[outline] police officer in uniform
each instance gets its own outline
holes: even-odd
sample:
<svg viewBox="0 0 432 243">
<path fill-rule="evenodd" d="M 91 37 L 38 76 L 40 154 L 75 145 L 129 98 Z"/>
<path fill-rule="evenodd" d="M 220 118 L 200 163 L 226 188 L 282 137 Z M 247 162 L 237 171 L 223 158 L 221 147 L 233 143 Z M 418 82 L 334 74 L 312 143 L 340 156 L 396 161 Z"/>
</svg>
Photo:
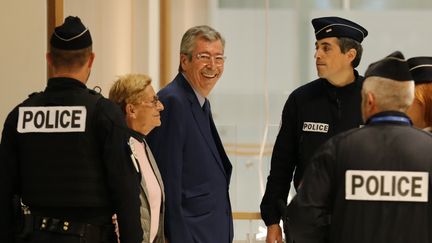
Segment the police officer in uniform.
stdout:
<svg viewBox="0 0 432 243">
<path fill-rule="evenodd" d="M 414 95 L 414 83 L 403 55 L 398 51 L 383 59 L 370 65 L 365 74 L 365 79 L 362 90 L 362 113 L 366 123 L 364 127 L 351 130 L 333 137 L 317 150 L 305 174 L 297 194 L 288 207 L 288 221 L 290 232 L 296 243 L 315 242 L 350 243 L 380 243 L 384 242 L 401 243 L 412 242 L 421 243 L 432 242 L 430 235 L 432 212 L 430 180 L 432 169 L 432 134 L 412 127 L 411 121 L 405 113 L 412 102 Z"/>
<path fill-rule="evenodd" d="M 414 126 L 423 129 L 432 130 L 432 63 L 432 57 L 424 56 L 420 56 L 418 57 L 414 57 L 407 60 L 409 66 L 411 74 L 415 82 L 415 97 L 412 105 L 407 112 L 412 121 Z"/>
<path fill-rule="evenodd" d="M 50 40 L 50 49 L 46 59 L 53 70 L 53 75 L 48 81 L 46 89 L 42 92 L 33 94 L 13 110 L 6 119 L 2 135 L 0 165 L 0 242 L 84 242 L 88 243 L 117 242 L 111 218 L 113 214 L 117 213 L 121 242 L 137 243 L 142 241 L 142 232 L 139 215 L 139 187 L 137 173 L 127 157 L 124 147 L 128 137 L 125 123 L 120 109 L 112 102 L 86 87 L 94 59 L 91 34 L 78 17 L 67 17 L 62 25 L 56 28 Z M 18 237 L 14 238 L 13 210 L 12 199 L 15 195 L 19 196 L 23 204 L 28 207 L 24 212 L 24 225 Z"/>
<path fill-rule="evenodd" d="M 279 226 L 281 215 L 278 204 L 286 205 L 288 195 L 294 171 L 294 187 L 298 188 L 309 159 L 318 146 L 334 135 L 352 128 L 359 127 L 362 123 L 360 104 L 361 97 L 360 93 L 363 79 L 355 69 L 359 64 L 362 54 L 362 48 L 361 43 L 368 33 L 363 27 L 349 20 L 337 17 L 323 17 L 312 20 L 316 38 L 315 50 L 316 67 L 319 78 L 294 90 L 290 95 L 283 109 L 281 127 L 273 149 L 270 174 L 267 180 L 266 190 L 260 206 L 262 218 L 267 226 L 267 243 L 282 242 L 281 228 Z"/>
</svg>

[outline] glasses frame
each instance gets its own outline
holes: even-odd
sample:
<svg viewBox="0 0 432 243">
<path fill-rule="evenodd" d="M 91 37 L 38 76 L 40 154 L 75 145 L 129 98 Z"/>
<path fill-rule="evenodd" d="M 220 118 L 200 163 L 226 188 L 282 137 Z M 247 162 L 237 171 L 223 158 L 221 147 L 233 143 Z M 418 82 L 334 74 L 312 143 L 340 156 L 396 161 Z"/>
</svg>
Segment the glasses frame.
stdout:
<svg viewBox="0 0 432 243">
<path fill-rule="evenodd" d="M 216 56 L 211 55 L 208 53 L 199 53 L 195 55 L 198 61 L 202 62 L 207 65 L 211 64 L 213 61 L 216 66 L 223 66 L 225 62 L 226 58 L 226 56 L 222 55 L 214 55 Z"/>
<path fill-rule="evenodd" d="M 160 101 L 159 97 L 156 95 L 154 95 L 152 100 L 150 101 L 142 101 L 147 104 L 151 104 L 151 107 L 154 108 L 158 106 Z"/>
</svg>

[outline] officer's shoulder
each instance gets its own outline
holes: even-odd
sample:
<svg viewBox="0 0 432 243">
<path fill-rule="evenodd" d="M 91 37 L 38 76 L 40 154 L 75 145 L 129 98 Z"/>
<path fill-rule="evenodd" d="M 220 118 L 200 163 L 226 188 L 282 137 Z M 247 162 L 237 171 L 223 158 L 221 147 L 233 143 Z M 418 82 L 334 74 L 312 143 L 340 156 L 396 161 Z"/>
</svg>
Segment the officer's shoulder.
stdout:
<svg viewBox="0 0 432 243">
<path fill-rule="evenodd" d="M 327 140 L 325 143 L 327 144 L 331 144 L 332 146 L 336 146 L 340 147 L 341 145 L 345 145 L 341 147 L 345 147 L 346 145 L 346 141 L 351 141 L 356 140 L 364 135 L 362 135 L 362 134 L 366 128 L 367 127 L 363 127 L 359 128 L 354 128 L 347 130 L 335 135 Z M 352 143 L 347 143 L 350 144 Z"/>
<path fill-rule="evenodd" d="M 317 94 L 315 93 L 321 93 L 323 92 L 321 82 L 322 84 L 323 80 L 319 78 L 319 79 L 314 80 L 302 85 L 294 90 L 291 94 L 293 96 L 306 96 L 311 95 L 313 96 Z"/>
<path fill-rule="evenodd" d="M 20 105 L 25 105 L 32 101 L 33 101 L 39 97 L 41 97 L 43 93 L 43 91 L 38 91 L 36 92 L 30 93 L 28 96 Z"/>
<path fill-rule="evenodd" d="M 124 126 L 124 115 L 119 105 L 118 105 L 112 101 L 102 96 L 98 99 L 96 108 L 99 114 L 112 122 L 117 125 Z"/>
<path fill-rule="evenodd" d="M 419 137 L 420 136 L 424 136 L 430 138 L 428 137 L 432 138 L 432 132 L 431 127 L 429 127 L 422 129 L 412 126 L 413 129 L 417 131 Z"/>
<path fill-rule="evenodd" d="M 43 93 L 41 92 L 43 91 L 36 91 L 38 92 L 34 92 L 28 95 L 28 98 L 30 98 Z"/>
<path fill-rule="evenodd" d="M 98 98 L 98 102 L 97 103 L 98 105 L 103 111 L 108 112 L 113 109 L 116 110 L 120 110 L 120 108 L 117 104 L 110 100 L 99 94 L 98 96 L 94 96 Z"/>
<path fill-rule="evenodd" d="M 92 89 L 86 89 L 86 91 L 89 95 L 94 97 L 95 98 L 100 99 L 98 98 L 103 98 L 103 95 L 99 92 L 101 91 L 97 91 Z"/>
</svg>

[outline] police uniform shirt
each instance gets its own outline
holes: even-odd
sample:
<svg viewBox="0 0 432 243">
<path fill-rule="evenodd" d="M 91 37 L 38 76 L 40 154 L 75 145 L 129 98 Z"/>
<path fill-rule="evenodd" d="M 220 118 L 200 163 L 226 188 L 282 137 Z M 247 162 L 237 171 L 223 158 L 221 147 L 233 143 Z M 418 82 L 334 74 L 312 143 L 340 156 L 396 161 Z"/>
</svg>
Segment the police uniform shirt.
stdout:
<svg viewBox="0 0 432 243">
<path fill-rule="evenodd" d="M 122 242 L 141 242 L 142 236 L 139 214 L 139 179 L 131 163 L 126 163 L 129 159 L 124 148 L 128 133 L 123 116 L 118 106 L 91 90 L 88 90 L 84 84 L 77 80 L 69 78 L 50 78 L 44 92 L 32 95 L 9 114 L 5 122 L 1 142 L 0 168 L 1 172 L 0 199 L 0 242 L 11 242 L 10 238 L 13 226 L 11 216 L 12 209 L 10 205 L 11 197 L 15 194 L 22 196 L 24 203 L 34 209 L 42 209 L 49 214 L 44 216 L 63 218 L 83 223 L 92 218 L 110 218 L 113 213 L 117 213 L 119 225 L 122 225 Z M 96 155 L 98 174 L 102 170 L 103 180 L 89 180 L 94 163 L 89 163 L 87 168 L 75 168 L 72 158 L 82 158 L 76 160 L 77 164 L 82 160 L 91 159 Z M 41 190 L 27 183 L 37 177 L 36 182 L 52 190 L 58 190 L 57 194 L 42 195 L 33 193 L 33 189 Z M 78 192 L 86 190 L 85 182 L 90 192 L 95 187 L 96 195 L 73 196 Z M 87 98 L 100 97 L 93 107 L 84 105 Z M 88 137 L 90 148 L 82 144 L 77 144 L 79 136 Z M 52 172 L 60 170 L 63 176 Z M 56 163 L 49 164 L 45 161 L 52 161 Z M 25 177 L 20 173 L 28 173 Z"/>
<path fill-rule="evenodd" d="M 335 87 L 326 80 L 321 78 L 313 81 L 298 88 L 290 95 L 283 109 L 281 127 L 277 137 L 273 151 L 271 162 L 271 170 L 267 182 L 266 191 L 261 203 L 261 214 L 264 221 L 267 225 L 279 223 L 281 215 L 276 204 L 281 199 L 286 202 L 294 172 L 295 170 L 294 181 L 295 188 L 299 185 L 305 168 L 310 157 L 320 145 L 334 135 L 352 128 L 358 128 L 362 123 L 361 110 L 361 89 L 364 78 L 360 76 L 355 69 L 355 81 L 347 86 L 341 87 Z"/>
<path fill-rule="evenodd" d="M 414 242 L 418 243 L 431 242 L 430 236 L 432 209 L 430 200 L 429 177 L 432 170 L 432 135 L 418 129 L 411 127 L 409 119 L 405 114 L 398 112 L 381 112 L 369 119 L 365 127 L 346 132 L 332 138 L 320 148 L 314 156 L 304 176 L 304 180 L 288 209 L 288 227 L 295 242 L 325 242 L 325 239 L 335 243 L 349 242 L 354 243 L 379 243 L 386 242 L 399 243 Z"/>
</svg>

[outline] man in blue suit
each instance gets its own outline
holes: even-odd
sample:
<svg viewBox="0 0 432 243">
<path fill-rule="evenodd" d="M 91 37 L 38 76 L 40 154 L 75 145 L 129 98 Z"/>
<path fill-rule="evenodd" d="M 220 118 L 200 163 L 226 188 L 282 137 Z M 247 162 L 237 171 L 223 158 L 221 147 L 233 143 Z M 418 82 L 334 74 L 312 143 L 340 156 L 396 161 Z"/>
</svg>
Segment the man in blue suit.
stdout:
<svg viewBox="0 0 432 243">
<path fill-rule="evenodd" d="M 165 185 L 166 199 L 166 237 L 170 243 L 220 243 L 233 242 L 233 226 L 229 193 L 229 185 L 232 167 L 223 147 L 212 117 L 207 97 L 223 73 L 225 60 L 224 51 L 225 41 L 220 33 L 208 26 L 197 26 L 189 29 L 184 35 L 181 42 L 179 73 L 171 83 L 160 91 L 158 95 L 165 108 L 161 115 L 162 126 L 150 132 L 148 139 L 157 161 Z"/>
</svg>

